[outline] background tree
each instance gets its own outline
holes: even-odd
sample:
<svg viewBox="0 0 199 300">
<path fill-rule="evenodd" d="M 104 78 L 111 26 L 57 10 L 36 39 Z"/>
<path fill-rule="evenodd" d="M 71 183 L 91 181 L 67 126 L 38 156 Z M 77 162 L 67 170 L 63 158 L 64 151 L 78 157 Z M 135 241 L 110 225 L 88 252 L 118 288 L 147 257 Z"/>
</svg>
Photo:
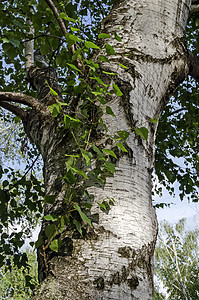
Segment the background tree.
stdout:
<svg viewBox="0 0 199 300">
<path fill-rule="evenodd" d="M 179 222 L 174 225 L 172 225 L 167 222 L 161 223 L 160 228 L 159 235 L 156 247 L 155 256 L 155 273 L 158 279 L 163 282 L 164 286 L 167 291 L 169 295 L 169 299 L 197 299 L 199 294 L 198 273 L 199 262 L 198 257 L 198 251 L 199 249 L 198 244 L 199 230 L 187 231 L 185 227 L 186 225 L 186 220 L 182 218 Z"/>
<path fill-rule="evenodd" d="M 9 3 L 5 0 L 0 3 L 1 15 L 0 24 L 2 47 L 0 106 L 22 120 L 24 132 L 36 149 L 30 147 L 27 153 L 32 161 L 23 175 L 2 167 L 2 176 L 6 173 L 10 181 L 3 177 L 1 193 L 1 264 L 5 262 L 6 255 L 18 252 L 23 244 L 24 232 L 8 234 L 8 227 L 17 221 L 32 220 L 32 216 L 39 218 L 44 203 L 44 218 L 40 235 L 37 241 L 40 285 L 32 299 L 60 298 L 77 299 L 151 299 L 153 294 L 153 255 L 157 232 L 157 222 L 151 198 L 151 191 L 157 121 L 170 96 L 189 74 L 198 80 L 198 59 L 194 55 L 199 45 L 192 45 L 193 53 L 188 52 L 185 41 L 185 31 L 189 16 L 191 20 L 188 36 L 189 41 L 194 38 L 196 15 L 190 16 L 191 9 L 197 14 L 198 7 L 197 2 L 188 0 L 167 2 L 154 0 L 149 3 L 143 0 L 119 1 L 108 1 L 40 1 L 34 0 L 29 2 L 15 0 Z M 182 101 L 185 90 L 180 90 L 181 99 L 172 102 L 161 126 L 168 135 L 159 135 L 157 147 L 156 172 L 160 180 L 166 184 L 179 180 L 183 195 L 196 190 L 198 161 L 197 143 L 192 143 L 198 130 L 194 117 L 197 112 L 196 82 L 191 82 L 188 90 L 192 105 Z M 45 195 L 43 198 L 43 188 L 31 170 L 40 154 L 42 158 Z M 165 156 L 168 142 L 170 154 L 179 157 L 183 154 L 188 165 L 185 172 Z M 177 110 L 186 114 L 177 114 L 180 125 L 177 130 L 171 121 Z M 174 133 L 183 140 L 176 145 L 173 139 Z M 20 262 L 25 264 L 27 260 L 25 256 Z M 20 201 L 15 200 L 22 193 Z M 186 131 L 183 126 L 189 124 Z"/>
<path fill-rule="evenodd" d="M 11 257 L 7 258 L 5 266 L 1 267 L 0 284 L 1 289 L 0 290 L 0 295 L 1 299 L 19 300 L 22 299 L 30 299 L 33 287 L 38 284 L 37 275 L 37 271 L 36 254 L 30 250 L 25 250 L 28 258 L 28 269 L 26 269 L 21 265 L 19 269 L 14 262 L 17 256 L 15 257 Z"/>
</svg>

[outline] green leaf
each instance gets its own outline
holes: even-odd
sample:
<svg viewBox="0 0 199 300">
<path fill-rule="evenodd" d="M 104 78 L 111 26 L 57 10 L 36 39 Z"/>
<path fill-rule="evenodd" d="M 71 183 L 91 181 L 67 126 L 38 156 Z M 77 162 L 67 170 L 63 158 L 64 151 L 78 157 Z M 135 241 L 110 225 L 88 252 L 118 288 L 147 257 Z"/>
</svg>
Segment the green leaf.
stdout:
<svg viewBox="0 0 199 300">
<path fill-rule="evenodd" d="M 149 139 L 148 138 L 148 129 L 144 127 L 140 127 L 142 128 L 134 128 L 135 133 L 140 136 L 145 140 Z"/>
<path fill-rule="evenodd" d="M 3 43 L 10 43 L 10 41 L 6 38 L 2 38 Z"/>
<path fill-rule="evenodd" d="M 103 73 L 111 76 L 116 75 L 118 74 L 116 73 L 109 72 L 103 71 L 101 72 Z"/>
<path fill-rule="evenodd" d="M 36 249 L 40 247 L 44 242 L 43 243 L 43 239 L 41 235 L 40 234 L 36 242 L 35 243 L 35 247 Z"/>
<path fill-rule="evenodd" d="M 78 69 L 75 65 L 67 63 L 68 66 L 72 69 L 81 73 L 82 73 L 80 69 Z"/>
<path fill-rule="evenodd" d="M 55 221 L 58 219 L 51 215 L 47 215 L 43 217 L 45 218 L 44 219 L 48 221 Z"/>
<path fill-rule="evenodd" d="M 115 164 L 109 162 L 105 164 L 104 167 L 106 169 L 112 173 L 115 173 L 116 172 L 115 168 Z"/>
<path fill-rule="evenodd" d="M 57 117 L 59 114 L 61 110 L 61 105 L 59 103 L 55 103 L 49 106 L 48 107 L 53 117 Z"/>
<path fill-rule="evenodd" d="M 60 249 L 62 242 L 60 239 L 56 239 L 52 241 L 49 246 L 52 251 L 58 252 L 59 248 Z"/>
<path fill-rule="evenodd" d="M 44 203 L 54 204 L 53 203 L 55 202 L 56 196 L 54 195 L 45 195 L 44 198 Z"/>
<path fill-rule="evenodd" d="M 46 226 L 45 230 L 45 234 L 48 239 L 49 239 L 54 235 L 56 231 L 56 227 L 55 224 L 50 224 Z"/>
<path fill-rule="evenodd" d="M 116 117 L 112 110 L 110 106 L 106 106 L 106 113 L 114 117 Z"/>
<path fill-rule="evenodd" d="M 150 118 L 150 121 L 153 123 L 158 123 L 158 118 L 157 117 L 154 119 Z"/>
<path fill-rule="evenodd" d="M 111 45 L 107 44 L 105 45 L 106 49 L 107 55 L 111 55 L 115 54 L 115 50 L 114 49 Z"/>
<path fill-rule="evenodd" d="M 49 86 L 50 90 L 50 94 L 54 96 L 58 96 L 57 92 L 55 91 L 50 87 Z"/>
<path fill-rule="evenodd" d="M 20 45 L 20 41 L 15 39 L 10 39 L 10 41 L 14 46 L 19 47 Z"/>
<path fill-rule="evenodd" d="M 69 36 L 68 34 L 69 39 L 76 42 L 80 42 L 83 40 L 78 37 L 78 36 L 70 34 Z"/>
<path fill-rule="evenodd" d="M 98 33 L 98 38 L 107 39 L 105 38 L 110 38 L 110 35 L 105 33 L 100 33 L 99 35 Z"/>
<path fill-rule="evenodd" d="M 117 41 L 121 42 L 123 40 L 116 34 L 118 33 L 114 32 L 114 37 Z"/>
<path fill-rule="evenodd" d="M 82 148 L 80 148 L 82 155 L 86 161 L 86 162 L 87 165 L 91 165 L 92 153 L 91 153 L 87 151 Z"/>
<path fill-rule="evenodd" d="M 82 219 L 82 220 L 86 222 L 92 227 L 92 225 L 91 221 L 82 211 L 80 207 L 76 204 L 75 203 L 73 207 L 79 212 L 80 216 Z"/>
<path fill-rule="evenodd" d="M 102 149 L 102 151 L 106 153 L 111 156 L 112 156 L 117 159 L 117 157 L 113 150 L 107 149 Z"/>
<path fill-rule="evenodd" d="M 77 229 L 80 234 L 81 236 L 82 234 L 82 232 L 81 225 L 78 221 L 74 219 L 73 222 Z"/>
<path fill-rule="evenodd" d="M 64 217 L 61 217 L 60 224 L 60 232 L 62 233 L 65 227 L 65 222 Z"/>
<path fill-rule="evenodd" d="M 72 32 L 80 31 L 80 29 L 79 28 L 71 27 L 70 27 Z"/>
<path fill-rule="evenodd" d="M 86 179 L 88 179 L 88 177 L 83 170 L 77 169 L 79 168 L 72 166 L 74 167 L 69 168 L 75 173 L 81 175 Z"/>
<path fill-rule="evenodd" d="M 129 132 L 122 130 L 124 131 L 117 131 L 118 136 L 123 140 L 126 141 L 127 137 L 128 139 L 129 133 Z"/>
<path fill-rule="evenodd" d="M 100 47 L 99 47 L 95 44 L 93 42 L 85 41 L 85 46 L 88 48 L 95 49 L 99 49 L 100 51 Z"/>
<path fill-rule="evenodd" d="M 110 63 L 110 62 L 107 57 L 106 57 L 102 55 L 100 55 L 99 58 L 99 60 Z"/>
<path fill-rule="evenodd" d="M 60 13 L 58 18 L 61 18 L 67 21 L 71 22 L 76 23 L 76 20 L 67 16 L 65 13 Z"/>
<path fill-rule="evenodd" d="M 113 83 L 113 87 L 114 91 L 117 96 L 122 96 L 123 94 L 119 88 L 115 83 Z"/>
<path fill-rule="evenodd" d="M 121 142 L 119 142 L 116 144 L 118 148 L 119 148 L 124 152 L 128 152 L 124 146 Z"/>
<path fill-rule="evenodd" d="M 128 67 L 120 63 L 118 65 L 123 68 L 126 69 L 128 69 Z"/>
</svg>

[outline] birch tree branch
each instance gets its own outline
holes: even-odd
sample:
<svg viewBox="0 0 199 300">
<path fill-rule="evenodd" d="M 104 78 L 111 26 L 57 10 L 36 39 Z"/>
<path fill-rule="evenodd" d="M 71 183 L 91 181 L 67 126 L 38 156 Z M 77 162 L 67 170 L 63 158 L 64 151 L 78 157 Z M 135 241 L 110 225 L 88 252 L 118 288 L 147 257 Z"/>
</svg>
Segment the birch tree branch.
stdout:
<svg viewBox="0 0 199 300">
<path fill-rule="evenodd" d="M 46 2 L 53 12 L 54 15 L 57 20 L 58 23 L 62 31 L 62 32 L 64 35 L 65 36 L 67 32 L 67 29 L 63 20 L 64 19 L 59 18 L 59 12 L 57 8 L 53 2 L 52 0 L 45 0 Z M 75 48 L 73 44 L 71 47 L 71 51 L 73 55 L 75 52 Z M 78 60 L 77 62 L 79 64 L 80 64 Z"/>
<path fill-rule="evenodd" d="M 25 66 L 26 72 L 28 72 L 31 66 L 34 66 L 34 58 L 33 54 L 34 50 L 34 39 L 31 39 L 25 42 L 25 57 L 26 61 Z M 30 27 L 30 29 L 28 33 L 28 35 L 32 35 L 30 36 L 34 37 L 34 27 L 32 26 L 32 22 L 27 17 L 27 22 Z M 33 9 L 31 6 L 30 9 L 31 13 L 33 13 Z"/>
<path fill-rule="evenodd" d="M 189 75 L 191 75 L 198 83 L 199 81 L 199 57 L 195 56 L 192 52 L 189 52 Z"/>
<path fill-rule="evenodd" d="M 27 116 L 27 112 L 18 106 L 17 106 L 14 104 L 9 103 L 5 101 L 0 100 L 0 106 L 13 113 L 17 116 L 23 121 L 25 120 Z"/>
<path fill-rule="evenodd" d="M 197 5 L 191 5 L 191 13 L 198 12 L 199 12 L 199 4 L 195 4 Z"/>
<path fill-rule="evenodd" d="M 41 113 L 43 113 L 42 112 L 46 114 L 47 110 L 47 107 L 31 96 L 26 95 L 22 93 L 10 92 L 0 92 L 0 106 L 2 106 L 3 108 L 2 101 L 3 103 L 8 102 L 13 102 L 23 104 L 33 108 L 37 111 Z"/>
</svg>

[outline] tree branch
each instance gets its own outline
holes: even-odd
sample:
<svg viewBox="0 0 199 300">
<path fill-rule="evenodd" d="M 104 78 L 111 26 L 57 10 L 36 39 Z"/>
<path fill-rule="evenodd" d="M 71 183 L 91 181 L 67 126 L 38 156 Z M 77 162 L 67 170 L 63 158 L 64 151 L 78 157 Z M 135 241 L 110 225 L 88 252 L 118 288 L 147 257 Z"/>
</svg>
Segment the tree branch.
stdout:
<svg viewBox="0 0 199 300">
<path fill-rule="evenodd" d="M 42 112 L 46 114 L 47 110 L 47 107 L 34 98 L 30 96 L 26 95 L 22 93 L 8 92 L 0 92 L 0 105 L 0 106 L 4 107 L 1 104 L 3 102 L 13 102 L 23 104 L 33 108 L 37 111 L 41 113 L 43 113 Z"/>
<path fill-rule="evenodd" d="M 58 22 L 61 29 L 64 35 L 64 36 L 68 33 L 64 22 L 63 19 L 57 17 L 59 17 L 59 12 L 57 8 L 53 2 L 52 0 L 45 0 L 46 2 L 53 12 L 54 15 L 57 20 L 57 22 Z M 73 55 L 75 52 L 75 48 L 73 44 L 71 47 L 71 51 Z M 77 62 L 80 68 L 81 65 L 79 61 L 77 59 Z"/>
<path fill-rule="evenodd" d="M 191 13 L 198 12 L 199 12 L 199 4 L 194 4 L 196 5 L 191 5 Z"/>
<path fill-rule="evenodd" d="M 30 40 L 25 42 L 25 57 L 26 61 L 25 64 L 26 72 L 28 72 L 31 67 L 34 66 L 34 58 L 33 54 L 34 48 L 34 39 L 30 39 Z M 28 33 L 28 35 L 34 36 L 34 28 L 30 19 L 27 18 L 27 22 L 30 27 L 30 29 Z M 33 13 L 33 9 L 34 8 L 30 7 L 30 12 Z"/>
<path fill-rule="evenodd" d="M 199 81 L 199 57 L 195 56 L 192 52 L 189 51 L 189 75 L 191 75 L 198 83 Z"/>
<path fill-rule="evenodd" d="M 25 120 L 27 116 L 27 112 L 23 110 L 23 109 L 18 106 L 14 105 L 16 104 L 11 104 L 7 102 L 0 100 L 0 106 L 13 113 L 17 116 L 23 121 Z"/>
</svg>

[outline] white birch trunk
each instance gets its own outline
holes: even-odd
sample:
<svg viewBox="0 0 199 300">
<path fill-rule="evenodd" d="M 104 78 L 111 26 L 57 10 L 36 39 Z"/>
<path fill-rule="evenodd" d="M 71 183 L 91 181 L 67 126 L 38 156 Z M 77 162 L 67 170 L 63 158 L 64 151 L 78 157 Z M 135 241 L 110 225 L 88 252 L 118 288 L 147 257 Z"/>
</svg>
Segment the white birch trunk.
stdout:
<svg viewBox="0 0 199 300">
<path fill-rule="evenodd" d="M 102 23 L 102 32 L 111 33 L 115 31 L 122 39 L 121 44 L 113 38 L 110 43 L 116 51 L 115 55 L 110 57 L 111 64 L 102 66 L 106 70 L 119 72 L 117 83 L 124 94 L 122 97 L 113 97 L 109 103 L 117 118 L 105 117 L 104 121 L 112 133 L 121 130 L 131 131 L 128 139 L 129 153 L 120 158 L 117 164 L 115 176 L 107 178 L 106 183 L 103 189 L 95 186 L 89 188 L 89 192 L 94 195 L 96 203 L 108 197 L 114 198 L 116 202 L 107 215 L 94 206 L 93 213 L 99 213 L 99 224 L 94 223 L 95 234 L 86 239 L 75 239 L 70 236 L 71 250 L 70 255 L 65 256 L 53 257 L 50 262 L 50 275 L 41 284 L 32 299 L 61 299 L 124 300 L 137 299 L 142 300 L 153 299 L 153 255 L 157 232 L 157 222 L 155 212 L 152 206 L 151 192 L 151 174 L 153 169 L 154 151 L 156 124 L 149 122 L 150 118 L 158 117 L 173 91 L 187 74 L 187 53 L 184 44 L 184 33 L 190 6 L 190 0 L 129 0 L 127 1 L 117 1 L 111 12 Z M 133 126 L 140 127 L 147 127 L 149 131 L 149 138 L 147 142 L 134 135 Z M 118 63 L 125 65 L 129 70 L 118 68 Z M 50 190 L 50 179 L 47 185 Z"/>
</svg>

